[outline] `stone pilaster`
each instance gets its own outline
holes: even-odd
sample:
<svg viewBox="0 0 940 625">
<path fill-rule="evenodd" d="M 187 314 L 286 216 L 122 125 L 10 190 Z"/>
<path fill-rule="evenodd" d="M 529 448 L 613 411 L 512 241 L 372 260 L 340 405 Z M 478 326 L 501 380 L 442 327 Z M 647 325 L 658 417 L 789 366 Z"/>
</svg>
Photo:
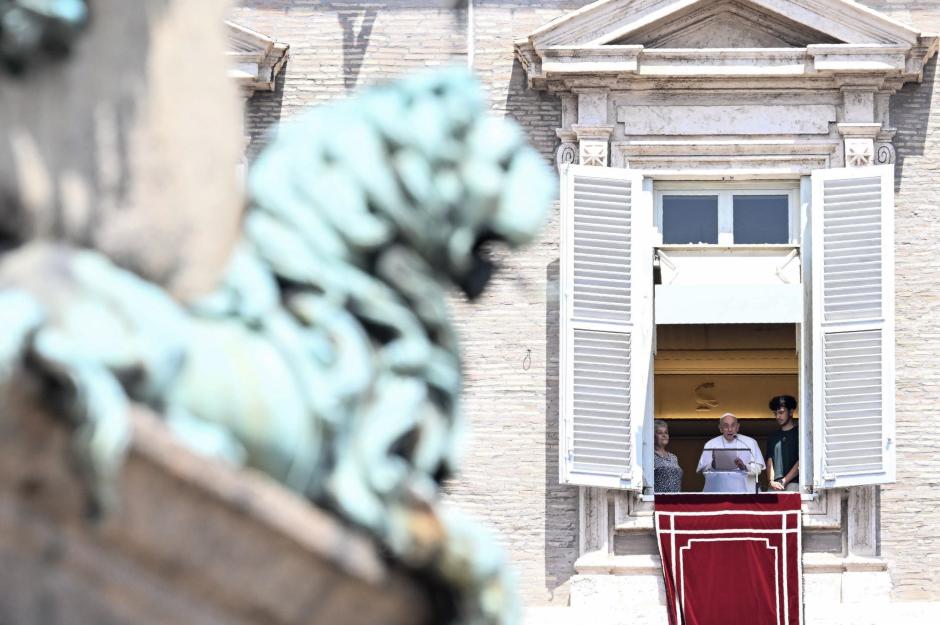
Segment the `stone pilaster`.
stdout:
<svg viewBox="0 0 940 625">
<path fill-rule="evenodd" d="M 888 128 L 880 132 L 876 137 L 874 142 L 875 158 L 875 164 L 892 164 L 896 162 L 896 150 L 892 140 L 897 130 L 894 128 Z"/>
<path fill-rule="evenodd" d="M 845 167 L 861 167 L 874 165 L 876 156 L 875 152 L 874 139 L 881 129 L 881 122 L 876 119 L 876 88 L 868 83 L 861 85 L 846 85 L 840 88 L 843 100 L 840 121 L 837 126 L 843 138 Z"/>
<path fill-rule="evenodd" d="M 891 584 L 890 576 L 887 570 L 887 563 L 880 555 L 878 532 L 879 486 L 859 486 L 848 489 L 847 530 L 847 556 L 844 561 L 845 569 L 842 576 L 842 602 L 848 604 L 871 603 L 885 603 L 890 600 Z"/>
<path fill-rule="evenodd" d="M 608 101 L 608 94 L 606 90 L 593 90 L 577 93 L 577 123 L 571 126 L 577 137 L 579 145 L 579 160 L 582 165 L 607 167 L 609 163 L 609 142 L 613 129 L 609 118 Z"/>
<path fill-rule="evenodd" d="M 612 527 L 610 523 L 609 513 L 608 494 L 606 489 L 590 487 L 580 487 L 579 549 L 581 557 L 591 554 L 608 555 L 612 549 Z"/>
<path fill-rule="evenodd" d="M 890 99 L 895 90 L 890 88 L 876 93 L 875 98 L 875 118 L 881 125 L 881 129 L 874 141 L 875 159 L 875 164 L 893 164 L 896 160 L 896 150 L 892 140 L 898 130 L 891 125 L 890 112 Z"/>
<path fill-rule="evenodd" d="M 848 504 L 848 550 L 850 556 L 874 557 L 878 555 L 877 542 L 877 505 L 878 495 L 876 486 L 860 486 L 849 489 Z"/>
</svg>

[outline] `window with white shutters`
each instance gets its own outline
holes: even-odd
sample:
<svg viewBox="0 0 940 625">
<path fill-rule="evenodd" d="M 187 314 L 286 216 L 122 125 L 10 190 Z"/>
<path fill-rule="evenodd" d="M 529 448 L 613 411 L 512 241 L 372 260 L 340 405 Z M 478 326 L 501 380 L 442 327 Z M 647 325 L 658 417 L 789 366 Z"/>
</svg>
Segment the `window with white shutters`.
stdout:
<svg viewBox="0 0 940 625">
<path fill-rule="evenodd" d="M 652 249 L 648 240 L 652 221 L 652 204 L 642 187 L 642 177 L 627 170 L 569 165 L 562 173 L 561 366 L 561 482 L 589 486 L 638 489 L 642 487 L 641 463 L 636 443 L 647 407 L 647 394 L 651 357 L 652 311 Z"/>
<path fill-rule="evenodd" d="M 816 171 L 812 178 L 812 292 L 813 307 L 814 485 L 821 488 L 893 482 L 895 470 L 894 422 L 893 167 L 885 166 Z"/>
<path fill-rule="evenodd" d="M 645 189 L 641 175 L 627 169 L 569 166 L 562 171 L 560 403 L 560 481 L 585 486 L 639 490 L 644 486 L 642 444 L 652 413 L 653 254 L 656 229 L 652 185 Z M 893 169 L 885 167 L 819 170 L 813 174 L 809 221 L 811 233 L 804 251 L 811 259 L 811 292 L 804 321 L 813 339 L 802 357 L 811 359 L 806 368 L 811 395 L 812 466 L 804 471 L 817 489 L 893 482 L 894 476 Z"/>
</svg>

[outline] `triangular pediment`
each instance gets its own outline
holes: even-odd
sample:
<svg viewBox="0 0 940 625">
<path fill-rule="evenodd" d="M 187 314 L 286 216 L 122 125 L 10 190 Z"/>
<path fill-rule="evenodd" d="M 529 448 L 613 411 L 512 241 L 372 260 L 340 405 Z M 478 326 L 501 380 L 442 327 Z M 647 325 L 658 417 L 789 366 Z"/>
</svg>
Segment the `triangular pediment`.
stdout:
<svg viewBox="0 0 940 625">
<path fill-rule="evenodd" d="M 833 44 L 845 42 L 830 35 L 776 13 L 763 10 L 749 3 L 738 0 L 714 0 L 710 2 L 693 4 L 647 26 L 636 29 L 625 36 L 609 43 L 616 45 L 642 45 L 648 48 L 780 48 L 803 47 L 814 44 Z"/>
<path fill-rule="evenodd" d="M 228 42 L 228 55 L 236 55 L 248 58 L 262 58 L 270 53 L 274 49 L 278 42 L 274 39 L 266 35 L 231 21 L 225 21 L 225 25 Z"/>
<path fill-rule="evenodd" d="M 671 29 L 673 38 L 669 47 L 693 47 L 697 42 L 716 43 L 706 47 L 747 47 L 735 44 L 734 31 L 740 40 L 753 42 L 755 47 L 801 47 L 813 44 L 916 44 L 919 34 L 909 27 L 850 0 L 600 0 L 559 18 L 534 32 L 529 39 L 538 46 L 594 46 L 617 43 L 664 47 Z"/>
</svg>

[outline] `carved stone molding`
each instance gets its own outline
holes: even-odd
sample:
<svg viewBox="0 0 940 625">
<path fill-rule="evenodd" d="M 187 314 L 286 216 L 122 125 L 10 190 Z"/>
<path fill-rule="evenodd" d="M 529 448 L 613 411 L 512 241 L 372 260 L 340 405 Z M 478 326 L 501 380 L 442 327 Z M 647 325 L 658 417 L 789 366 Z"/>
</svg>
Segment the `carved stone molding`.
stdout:
<svg viewBox="0 0 940 625">
<path fill-rule="evenodd" d="M 556 154 L 556 165 L 559 167 L 569 164 L 577 164 L 579 161 L 579 150 L 577 144 L 568 142 L 562 142 L 558 148 Z"/>
<path fill-rule="evenodd" d="M 595 139 L 608 141 L 613 131 L 614 127 L 609 125 L 599 126 L 590 126 L 577 124 L 572 126 L 571 131 L 574 132 L 576 138 L 580 141 L 587 139 Z"/>
<path fill-rule="evenodd" d="M 874 141 L 875 157 L 876 164 L 894 164 L 897 159 L 896 150 L 893 144 L 893 139 L 898 129 L 888 126 L 887 120 L 882 122 L 882 129 L 876 137 Z"/>
<path fill-rule="evenodd" d="M 864 138 L 847 138 L 845 141 L 845 163 L 846 167 L 860 167 L 871 166 L 875 164 L 874 142 L 870 139 Z"/>
<path fill-rule="evenodd" d="M 753 139 L 731 139 L 718 136 L 701 138 L 670 137 L 656 138 L 639 137 L 626 141 L 611 141 L 610 167 L 616 167 L 649 170 L 675 169 L 680 170 L 756 169 L 771 167 L 808 176 L 815 169 L 829 168 L 832 164 L 833 158 L 842 142 L 834 137 L 781 139 L 764 137 Z"/>
<path fill-rule="evenodd" d="M 892 142 L 880 142 L 875 144 L 876 155 L 875 160 L 876 164 L 894 164 L 896 161 L 896 150 Z"/>
<path fill-rule="evenodd" d="M 591 166 L 597 166 L 606 167 L 608 163 L 608 142 L 599 140 L 584 140 L 580 142 L 580 150 L 579 159 L 581 164 Z"/>
<path fill-rule="evenodd" d="M 556 165 L 560 168 L 568 164 L 578 164 L 579 160 L 579 148 L 577 142 L 577 134 L 572 130 L 564 128 L 556 129 L 556 134 L 562 142 L 556 150 Z"/>
<path fill-rule="evenodd" d="M 840 134 L 844 137 L 845 161 L 845 167 L 860 167 L 871 166 L 875 164 L 875 151 L 874 140 L 882 131 L 882 125 L 877 122 L 863 123 L 838 123 L 837 127 Z"/>
<path fill-rule="evenodd" d="M 589 126 L 575 125 L 571 128 L 575 133 L 579 142 L 579 162 L 583 165 L 608 167 L 609 139 L 613 130 L 613 126 Z"/>
</svg>

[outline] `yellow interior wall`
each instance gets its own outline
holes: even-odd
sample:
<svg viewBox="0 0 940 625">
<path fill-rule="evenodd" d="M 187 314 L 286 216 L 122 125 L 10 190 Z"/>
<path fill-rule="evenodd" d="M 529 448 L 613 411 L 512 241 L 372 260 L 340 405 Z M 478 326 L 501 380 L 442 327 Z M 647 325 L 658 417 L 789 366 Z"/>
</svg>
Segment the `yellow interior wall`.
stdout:
<svg viewBox="0 0 940 625">
<path fill-rule="evenodd" d="M 654 365 L 654 412 L 657 419 L 716 419 L 725 412 L 731 412 L 743 419 L 769 418 L 767 403 L 772 396 L 784 394 L 799 397 L 798 356 L 796 350 L 796 328 L 792 325 L 752 325 L 695 326 L 658 326 L 657 331 L 657 352 Z"/>
<path fill-rule="evenodd" d="M 793 374 L 724 375 L 659 375 L 655 375 L 654 412 L 657 419 L 716 419 L 726 412 L 731 412 L 742 419 L 769 418 L 767 403 L 774 395 L 788 394 L 798 398 L 798 376 Z"/>
</svg>

